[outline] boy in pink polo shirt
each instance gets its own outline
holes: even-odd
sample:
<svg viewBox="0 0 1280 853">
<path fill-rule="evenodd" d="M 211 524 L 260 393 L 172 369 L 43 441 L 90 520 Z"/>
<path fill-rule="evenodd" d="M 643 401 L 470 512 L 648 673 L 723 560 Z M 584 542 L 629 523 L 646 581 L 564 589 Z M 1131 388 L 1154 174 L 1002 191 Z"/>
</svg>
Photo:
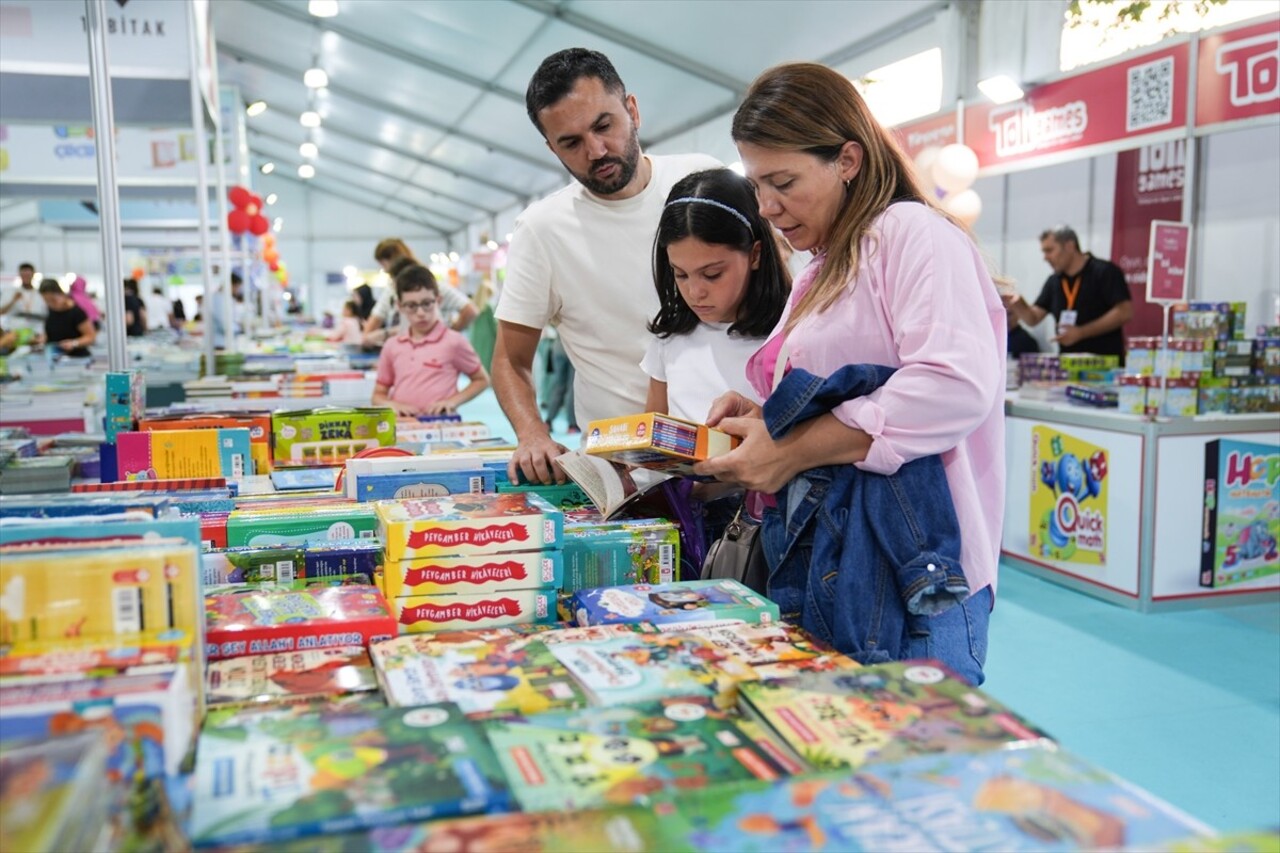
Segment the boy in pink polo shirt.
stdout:
<svg viewBox="0 0 1280 853">
<path fill-rule="evenodd" d="M 381 351 L 372 403 L 377 406 L 391 406 L 398 414 L 409 416 L 452 413 L 462 404 L 474 398 L 489 386 L 489 377 L 468 339 L 442 322 L 438 309 L 439 289 L 432 273 L 424 266 L 414 265 L 402 271 L 395 280 L 398 308 L 403 321 L 401 333 L 388 337 Z M 466 374 L 471 381 L 461 390 L 457 389 L 459 374 Z"/>
</svg>

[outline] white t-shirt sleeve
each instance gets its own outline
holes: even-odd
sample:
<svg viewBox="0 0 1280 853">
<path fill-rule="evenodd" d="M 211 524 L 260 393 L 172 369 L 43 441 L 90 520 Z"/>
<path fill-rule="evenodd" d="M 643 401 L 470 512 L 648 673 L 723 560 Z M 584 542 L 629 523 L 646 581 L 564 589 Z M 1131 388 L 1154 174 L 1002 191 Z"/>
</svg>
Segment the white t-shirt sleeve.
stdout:
<svg viewBox="0 0 1280 853">
<path fill-rule="evenodd" d="M 441 312 L 446 315 L 451 315 L 456 314 L 464 308 L 469 300 L 466 296 L 453 287 L 448 285 L 439 286 L 440 306 Z"/>
<path fill-rule="evenodd" d="M 652 379 L 663 383 L 667 382 L 667 374 L 665 360 L 666 341 L 652 334 L 648 342 L 645 354 L 640 364 L 641 369 Z"/>
<path fill-rule="evenodd" d="M 375 304 L 370 313 L 370 319 L 376 318 L 382 321 L 384 325 L 388 325 L 391 316 L 395 310 L 394 288 L 388 288 L 378 299 Z"/>
<path fill-rule="evenodd" d="M 559 301 L 552 288 L 552 271 L 548 253 L 540 237 L 530 225 L 518 218 L 508 252 L 506 277 L 495 313 L 497 319 L 537 329 L 543 329 L 560 311 Z"/>
</svg>

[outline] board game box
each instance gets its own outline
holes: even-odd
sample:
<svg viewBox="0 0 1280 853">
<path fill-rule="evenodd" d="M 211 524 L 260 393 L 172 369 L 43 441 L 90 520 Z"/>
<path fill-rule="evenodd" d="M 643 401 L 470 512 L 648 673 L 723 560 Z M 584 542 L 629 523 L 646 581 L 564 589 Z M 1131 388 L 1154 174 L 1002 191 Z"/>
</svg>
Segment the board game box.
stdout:
<svg viewBox="0 0 1280 853">
<path fill-rule="evenodd" d="M 457 495 L 420 500 L 379 501 L 372 504 L 378 516 L 378 531 L 388 562 L 422 557 L 504 553 L 514 551 L 547 550 L 560 548 L 563 537 L 563 514 L 536 495 L 529 493 L 504 493 L 500 494 Z"/>
<path fill-rule="evenodd" d="M 406 709 L 317 706 L 313 712 L 283 716 L 267 715 L 238 725 L 206 726 L 200 737 L 191 835 L 197 847 L 273 841 L 443 817 L 507 810 L 509 795 L 495 756 L 479 729 L 451 704 Z"/>
<path fill-rule="evenodd" d="M 1268 577 L 1280 573 L 1280 452 L 1280 446 L 1222 438 L 1206 443 L 1200 586 L 1213 588 L 1229 586 Z"/>
<path fill-rule="evenodd" d="M 273 412 L 272 417 L 272 436 L 273 464 L 278 467 L 339 465 L 366 448 L 394 445 L 396 441 L 395 414 L 391 408 L 326 408 Z"/>
<path fill-rule="evenodd" d="M 207 658 L 213 660 L 249 655 L 367 644 L 397 635 L 396 626 L 381 591 L 373 586 L 353 585 L 314 588 L 296 591 L 267 589 L 215 594 L 205 596 Z"/>
<path fill-rule="evenodd" d="M 469 717 L 499 712 L 538 713 L 552 709 L 580 707 L 588 703 L 583 689 L 536 634 L 511 634 L 466 640 L 458 636 L 455 642 L 436 642 L 431 634 L 407 635 L 374 644 L 370 649 L 388 705 L 412 706 L 454 701 Z"/>
</svg>

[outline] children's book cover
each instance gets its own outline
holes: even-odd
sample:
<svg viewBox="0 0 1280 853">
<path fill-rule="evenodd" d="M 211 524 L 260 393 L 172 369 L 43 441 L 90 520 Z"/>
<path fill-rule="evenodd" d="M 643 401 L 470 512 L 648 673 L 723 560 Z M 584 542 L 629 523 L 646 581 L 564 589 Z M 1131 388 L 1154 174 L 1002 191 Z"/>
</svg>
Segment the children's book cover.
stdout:
<svg viewBox="0 0 1280 853">
<path fill-rule="evenodd" d="M 786 853 L 794 851 L 908 851 L 923 853 L 962 850 L 1037 851 L 1116 849 L 1164 841 L 1207 830 L 1200 824 L 1150 795 L 1051 746 L 1031 746 L 972 755 L 938 755 L 869 768 L 857 774 L 826 774 L 769 785 L 744 784 L 694 792 L 679 802 L 679 811 L 695 828 L 685 839 L 698 850 Z"/>
<path fill-rule="evenodd" d="M 717 647 L 733 654 L 744 662 L 754 667 L 768 664 L 803 661 L 835 653 L 832 648 L 796 626 L 781 622 L 773 624 L 758 624 L 736 623 L 706 627 L 695 625 L 687 626 L 687 632 L 704 638 Z"/>
<path fill-rule="evenodd" d="M 709 697 L 679 697 L 666 701 L 602 709 L 551 712 L 528 717 L 510 716 L 487 720 L 483 726 L 524 812 L 584 809 L 611 805 L 644 804 L 677 796 L 715 784 L 750 779 L 775 780 L 787 772 L 738 728 L 731 714 L 717 709 Z"/>
<path fill-rule="evenodd" d="M 412 596 L 393 598 L 388 601 L 393 615 L 402 632 L 417 633 L 464 629 L 469 627 L 486 628 L 533 623 L 551 624 L 556 621 L 556 592 L 550 589 L 509 589 L 490 593 Z"/>
<path fill-rule="evenodd" d="M 652 850 L 667 853 L 691 853 L 694 849 L 683 840 L 688 832 L 678 813 L 666 803 L 659 810 L 631 807 L 565 812 L 510 813 L 440 820 L 270 844 L 238 846 L 228 853 L 405 853 L 409 851 L 452 853 L 645 853 Z"/>
<path fill-rule="evenodd" d="M 206 727 L 201 735 L 195 785 L 192 837 L 197 846 L 274 841 L 434 818 L 506 810 L 509 796 L 495 756 L 480 731 L 455 706 L 444 704 L 411 709 L 341 710 L 278 717 L 268 715 L 240 726 Z"/>
<path fill-rule="evenodd" d="M 368 652 L 361 646 L 344 646 L 333 648 L 247 656 L 209 662 L 208 666 L 206 701 L 211 704 L 231 702 L 264 701 L 280 696 L 326 695 L 374 691 L 378 689 L 377 678 Z"/>
<path fill-rule="evenodd" d="M 935 661 L 906 661 L 848 671 L 804 672 L 790 679 L 743 683 L 740 687 L 743 703 L 766 721 L 807 763 L 820 770 L 899 760 L 921 754 L 982 751 L 1001 748 L 1011 743 L 1048 736 L 979 690 L 966 685 Z"/>
<path fill-rule="evenodd" d="M 1029 508 L 1030 546 L 1033 553 L 1050 559 L 1081 564 L 1106 565 L 1107 478 L 1108 468 L 1107 450 L 1048 426 L 1035 426 L 1032 431 L 1032 476 Z"/>
<path fill-rule="evenodd" d="M 1207 442 L 1205 450 L 1205 478 L 1200 585 L 1204 587 L 1225 587 L 1256 580 L 1280 573 L 1280 450 L 1280 446 L 1224 439 Z"/>
<path fill-rule="evenodd" d="M 86 806 L 96 799 L 92 792 L 103 788 L 108 752 L 106 735 L 99 731 L 69 735 L 8 748 L 0 753 L 0 851 L 52 851 L 86 849 L 91 839 L 80 838 L 80 847 L 75 842 L 81 832 Z"/>
<path fill-rule="evenodd" d="M 630 633 L 594 638 L 548 642 L 551 651 L 586 689 L 596 704 L 607 706 L 655 700 L 678 695 L 713 696 L 726 708 L 736 700 L 737 682 L 756 678 L 750 667 L 701 638 L 681 633 Z"/>
<path fill-rule="evenodd" d="M 433 643 L 433 634 L 403 636 L 375 644 L 370 648 L 389 705 L 412 706 L 453 701 L 469 716 L 500 712 L 539 713 L 555 709 L 580 707 L 588 703 L 585 693 L 566 668 L 534 634 L 505 636 L 464 642 Z"/>
<path fill-rule="evenodd" d="M 378 533 L 390 562 L 420 557 L 483 554 L 560 548 L 563 537 L 563 513 L 533 493 L 516 493 L 453 495 L 424 499 L 376 501 L 372 504 L 378 516 Z"/>
<path fill-rule="evenodd" d="M 581 590 L 574 594 L 572 605 L 578 624 L 589 625 L 628 622 L 649 622 L 658 626 L 678 626 L 671 630 L 685 630 L 690 623 L 720 621 L 742 621 L 752 623 L 767 623 L 779 621 L 777 605 L 733 579 L 680 581 L 663 584 L 642 584 Z"/>
<path fill-rule="evenodd" d="M 523 589 L 561 589 L 564 571 L 563 559 L 561 550 L 549 550 L 455 557 L 431 557 L 390 562 L 383 566 L 383 587 L 388 599 L 405 596 L 486 593 Z"/>
</svg>

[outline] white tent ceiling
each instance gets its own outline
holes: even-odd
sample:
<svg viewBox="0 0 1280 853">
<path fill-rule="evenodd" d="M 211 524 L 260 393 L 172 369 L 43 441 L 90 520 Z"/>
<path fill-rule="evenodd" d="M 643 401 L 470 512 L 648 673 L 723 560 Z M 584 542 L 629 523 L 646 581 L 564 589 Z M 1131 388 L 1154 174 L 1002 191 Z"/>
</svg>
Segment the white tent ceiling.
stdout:
<svg viewBox="0 0 1280 853">
<path fill-rule="evenodd" d="M 297 146 L 310 139 L 319 145 L 314 186 L 337 196 L 366 198 L 375 207 L 408 206 L 419 221 L 443 232 L 455 231 L 563 185 L 567 177 L 525 115 L 523 96 L 529 77 L 544 57 L 563 48 L 581 46 L 606 52 L 642 106 L 642 143 L 651 147 L 731 112 L 755 75 L 771 65 L 788 60 L 817 60 L 836 66 L 930 22 L 948 3 L 937 0 L 593 0 L 341 0 L 339 16 L 321 19 L 308 14 L 306 0 L 220 0 L 211 4 L 222 81 L 239 87 L 246 102 L 265 100 L 269 110 L 248 120 L 250 148 L 256 163 L 271 160 L 290 172 L 303 162 Z M 317 93 L 303 85 L 304 70 L 318 66 L 329 74 L 328 90 Z M 300 125 L 298 116 L 309 108 L 322 114 L 323 127 L 310 131 Z"/>
</svg>

